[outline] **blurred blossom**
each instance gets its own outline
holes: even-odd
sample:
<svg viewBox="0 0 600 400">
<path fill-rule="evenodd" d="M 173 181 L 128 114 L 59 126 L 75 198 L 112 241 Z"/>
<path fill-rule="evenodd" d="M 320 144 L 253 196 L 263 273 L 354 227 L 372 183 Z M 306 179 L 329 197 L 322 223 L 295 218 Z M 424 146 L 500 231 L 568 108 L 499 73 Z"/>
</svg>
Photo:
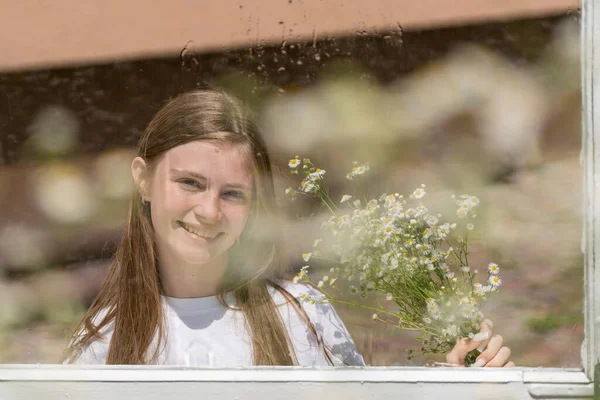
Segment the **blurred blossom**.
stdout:
<svg viewBox="0 0 600 400">
<path fill-rule="evenodd" d="M 17 225 L 7 225 L 1 228 L 0 233 L 0 265 L 15 268 L 39 268 L 51 254 L 49 237 L 47 233 L 36 227 L 26 225 L 21 223 Z"/>
<path fill-rule="evenodd" d="M 574 65 L 576 69 L 579 69 L 580 61 L 580 24 L 573 20 L 569 19 L 558 25 L 554 33 L 550 49 L 555 54 L 567 64 Z M 578 83 L 576 87 L 580 87 Z"/>
<path fill-rule="evenodd" d="M 71 164 L 56 164 L 39 167 L 35 175 L 36 182 L 34 186 L 35 194 L 35 200 L 42 211 L 53 220 L 62 223 L 81 223 L 90 218 L 97 208 L 97 201 L 96 196 L 90 183 L 90 179 L 80 170 Z"/>
<path fill-rule="evenodd" d="M 134 155 L 131 151 L 123 149 L 109 151 L 104 153 L 96 159 L 95 169 L 100 183 L 100 192 L 104 197 L 114 199 L 122 199 L 130 196 L 134 186 L 130 171 L 130 165 Z"/>
<path fill-rule="evenodd" d="M 367 137 L 375 139 L 388 131 L 384 127 L 385 119 L 378 108 L 376 101 L 378 99 L 380 90 L 378 86 L 372 85 L 355 78 L 351 80 L 335 80 L 324 84 L 318 90 L 320 94 L 322 104 L 326 107 L 328 113 L 335 119 L 336 125 L 334 131 L 330 134 L 335 134 L 338 139 L 355 139 Z"/>
<path fill-rule="evenodd" d="M 77 145 L 79 129 L 79 122 L 73 112 L 61 106 L 55 105 L 51 105 L 43 108 L 36 114 L 28 128 L 30 135 L 30 142 L 36 151 L 43 154 L 54 155 L 63 155 L 73 151 Z"/>
<path fill-rule="evenodd" d="M 507 69 L 499 72 L 492 92 L 482 98 L 482 106 L 475 115 L 477 127 L 481 133 L 486 150 L 496 159 L 490 161 L 500 164 L 513 166 L 518 168 L 538 164 L 541 160 L 539 141 L 547 117 L 548 105 L 546 98 L 546 94 L 536 81 L 522 71 Z"/>
<path fill-rule="evenodd" d="M 292 152 L 303 152 L 311 148 L 331 131 L 335 126 L 332 114 L 328 115 L 322 104 L 318 102 L 312 92 L 307 91 L 300 94 L 277 98 L 266 107 L 264 118 L 267 120 L 265 134 L 276 147 Z"/>
<path fill-rule="evenodd" d="M 276 147 L 295 153 L 307 151 L 321 144 L 334 142 L 340 140 L 349 140 L 363 138 L 377 139 L 389 134 L 386 119 L 382 114 L 380 101 L 381 89 L 376 86 L 355 79 L 330 81 L 301 93 L 278 97 L 267 106 L 264 112 L 267 130 L 266 134 Z"/>
<path fill-rule="evenodd" d="M 537 74 L 545 78 L 545 83 L 549 91 L 552 90 L 554 95 L 559 97 L 575 93 L 579 92 L 581 89 L 580 71 L 581 73 L 580 63 L 581 59 L 580 24 L 572 19 L 566 19 L 555 28 L 550 44 L 543 54 L 538 64 L 535 68 Z"/>
</svg>

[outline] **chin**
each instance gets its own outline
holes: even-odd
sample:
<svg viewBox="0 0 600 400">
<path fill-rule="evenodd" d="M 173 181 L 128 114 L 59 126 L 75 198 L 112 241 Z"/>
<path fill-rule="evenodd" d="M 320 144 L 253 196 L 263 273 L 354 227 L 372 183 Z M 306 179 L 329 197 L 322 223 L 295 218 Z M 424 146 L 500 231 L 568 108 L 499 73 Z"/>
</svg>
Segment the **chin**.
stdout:
<svg viewBox="0 0 600 400">
<path fill-rule="evenodd" d="M 201 265 L 209 263 L 211 261 L 215 258 L 209 255 L 186 254 L 185 254 L 181 258 L 186 262 L 190 264 Z"/>
</svg>

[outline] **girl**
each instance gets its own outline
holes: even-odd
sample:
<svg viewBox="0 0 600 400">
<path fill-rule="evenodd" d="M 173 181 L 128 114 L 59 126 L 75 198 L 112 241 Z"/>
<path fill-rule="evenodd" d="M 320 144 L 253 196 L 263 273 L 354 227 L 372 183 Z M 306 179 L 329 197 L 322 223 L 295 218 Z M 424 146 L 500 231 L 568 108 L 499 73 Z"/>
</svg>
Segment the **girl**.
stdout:
<svg viewBox="0 0 600 400">
<path fill-rule="evenodd" d="M 141 137 L 131 169 L 137 190 L 131 202 L 128 222 L 106 281 L 79 325 L 63 357 L 62 362 L 88 364 L 158 364 L 227 367 L 257 365 L 365 365 L 346 328 L 331 305 L 301 303 L 299 299 L 305 294 L 319 296 L 319 291 L 306 285 L 286 281 L 281 239 L 276 220 L 274 188 L 270 162 L 266 148 L 245 107 L 230 94 L 217 90 L 203 90 L 186 93 L 169 102 L 153 119 Z M 481 366 L 509 366 L 510 349 L 502 346 L 502 337 L 493 336 L 478 361 Z M 479 342 L 461 339 L 447 357 L 448 362 L 460 364 L 467 352 L 477 347 Z M 484 324 L 484 329 L 491 337 L 491 324 Z"/>
</svg>

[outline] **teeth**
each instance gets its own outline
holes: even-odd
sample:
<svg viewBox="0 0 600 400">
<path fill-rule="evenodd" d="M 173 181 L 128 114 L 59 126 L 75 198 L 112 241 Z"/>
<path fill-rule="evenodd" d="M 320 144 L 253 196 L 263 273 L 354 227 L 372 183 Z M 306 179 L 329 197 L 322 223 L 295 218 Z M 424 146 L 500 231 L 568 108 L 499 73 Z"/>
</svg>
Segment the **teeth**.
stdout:
<svg viewBox="0 0 600 400">
<path fill-rule="evenodd" d="M 194 234 L 205 238 L 212 239 L 216 237 L 220 233 L 214 233 L 206 231 L 201 230 L 197 230 L 183 223 L 181 223 L 181 225 L 185 230 Z"/>
</svg>

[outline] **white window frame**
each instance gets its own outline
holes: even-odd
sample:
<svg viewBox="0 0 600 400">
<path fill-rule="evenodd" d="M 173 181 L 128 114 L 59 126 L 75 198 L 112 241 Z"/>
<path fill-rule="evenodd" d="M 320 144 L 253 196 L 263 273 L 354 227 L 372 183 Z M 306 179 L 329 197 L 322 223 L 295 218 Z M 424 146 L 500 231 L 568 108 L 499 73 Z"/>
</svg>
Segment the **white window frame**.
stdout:
<svg viewBox="0 0 600 400">
<path fill-rule="evenodd" d="M 600 118 L 593 117 L 600 114 L 600 7 L 595 0 L 582 0 L 582 66 L 583 132 L 581 163 L 583 171 L 585 220 L 582 241 L 582 250 L 585 255 L 585 337 L 582 349 L 582 369 L 528 368 L 496 369 L 387 367 L 307 368 L 293 367 L 258 367 L 243 369 L 220 369 L 144 366 L 10 365 L 0 365 L 0 399 L 95 399 L 99 398 L 124 399 L 183 399 L 192 398 L 245 399 L 284 398 L 288 400 L 315 398 L 334 398 L 355 399 L 394 398 L 443 399 L 458 398 L 531 399 L 592 398 L 594 394 L 594 370 L 600 359 L 600 262 L 595 256 L 600 253 L 600 209 L 595 200 L 600 201 Z"/>
</svg>

